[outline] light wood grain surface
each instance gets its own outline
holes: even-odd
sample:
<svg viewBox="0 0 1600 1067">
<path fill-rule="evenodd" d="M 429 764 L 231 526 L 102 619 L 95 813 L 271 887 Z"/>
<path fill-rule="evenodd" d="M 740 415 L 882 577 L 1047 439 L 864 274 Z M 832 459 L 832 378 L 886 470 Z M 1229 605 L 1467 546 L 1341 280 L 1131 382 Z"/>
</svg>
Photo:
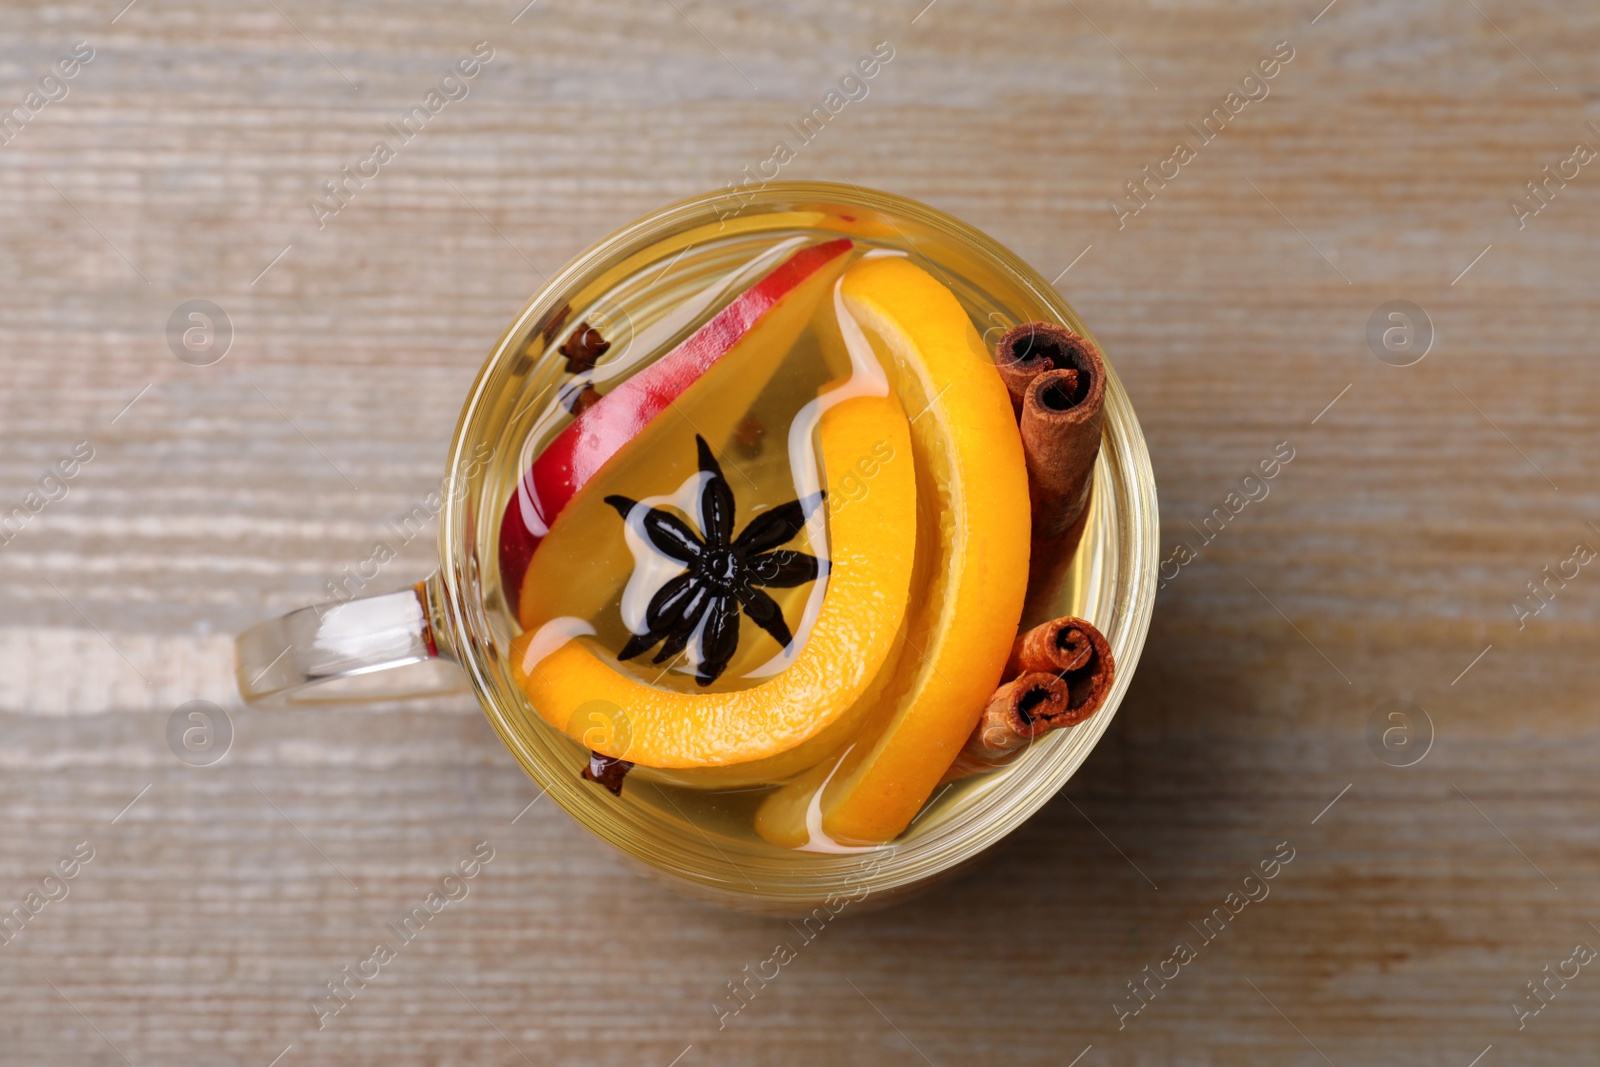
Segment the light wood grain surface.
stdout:
<svg viewBox="0 0 1600 1067">
<path fill-rule="evenodd" d="M 478 0 L 466 3 L 100 0 L 2 7 L 0 109 L 13 108 L 81 40 L 95 56 L 0 152 L 0 512 L 11 512 L 80 441 L 94 456 L 0 553 L 0 906 L 18 904 L 81 841 L 94 856 L 0 953 L 0 1062 L 22 1064 L 1055 1064 L 1577 1064 L 1600 1050 L 1600 969 L 1584 968 L 1519 1025 L 1511 1005 L 1583 944 L 1600 947 L 1599 569 L 1587 565 L 1520 628 L 1512 605 L 1581 541 L 1600 548 L 1600 371 L 1594 359 L 1600 163 L 1582 167 L 1521 230 L 1507 200 L 1600 135 L 1600 10 L 1579 2 L 1297 0 L 1293 3 L 752 3 Z M 793 929 L 687 902 L 640 878 L 537 795 L 467 698 L 407 708 L 266 714 L 239 709 L 229 681 L 229 635 L 257 618 L 307 603 L 436 483 L 458 405 L 491 342 L 545 276 L 591 241 L 665 202 L 735 180 L 880 40 L 895 57 L 783 174 L 851 181 L 923 198 L 1001 239 L 1057 282 L 1104 342 L 1144 421 L 1162 497 L 1164 554 L 1186 540 L 1201 550 L 1166 586 L 1130 698 L 1100 748 L 1059 798 L 965 879 L 890 911 L 839 920 L 720 1031 L 712 1003 Z M 465 900 L 451 905 L 322 1030 L 308 1002 L 481 840 L 496 850 Z M 482 39 L 494 60 L 321 230 L 305 204 Z M 1120 230 L 1110 204 L 1284 40 L 1295 52 L 1270 85 Z M 191 698 L 231 710 L 233 749 L 215 767 L 185 767 L 167 748 L 168 715 Z M 224 360 L 194 368 L 168 350 L 167 317 L 191 298 L 223 306 L 236 334 Z M 1420 364 L 1386 366 L 1368 349 L 1368 317 L 1391 299 L 1425 308 L 1436 338 Z M 1368 718 L 1392 699 L 1426 708 L 1434 740 L 1414 767 L 1387 767 L 1367 742 Z M 1281 441 L 1295 459 L 1207 545 L 1192 529 Z M 1211 945 L 1194 930 L 1283 841 L 1295 857 Z M 1202 947 L 1135 1017 L 1128 986 L 1183 939 Z M 396 586 L 429 570 L 434 546 L 419 538 L 384 573 Z"/>
</svg>

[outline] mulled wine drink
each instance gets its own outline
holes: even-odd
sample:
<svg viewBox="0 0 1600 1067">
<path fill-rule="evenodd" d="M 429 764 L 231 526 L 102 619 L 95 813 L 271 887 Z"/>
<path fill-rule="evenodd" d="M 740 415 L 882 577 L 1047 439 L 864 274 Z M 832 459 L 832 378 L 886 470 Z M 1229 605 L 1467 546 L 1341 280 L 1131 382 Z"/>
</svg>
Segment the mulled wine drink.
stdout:
<svg viewBox="0 0 1600 1067">
<path fill-rule="evenodd" d="M 530 326 L 521 353 L 523 373 L 500 446 L 505 492 L 495 553 L 507 616 L 511 673 L 528 702 L 527 727 L 560 737 L 569 774 L 621 811 L 640 806 L 777 862 L 888 849 L 914 824 L 932 833 L 989 777 L 1014 773 L 1014 760 L 955 764 L 1006 676 L 1029 588 L 1032 502 L 1017 409 L 994 363 L 995 346 L 1020 324 L 1061 317 L 964 243 L 884 211 L 820 202 L 762 214 L 755 228 L 739 216 L 710 221 L 628 261 Z M 1061 562 L 1093 558 L 1093 534 L 1053 548 L 1051 586 L 1035 602 L 1080 602 L 1084 573 Z M 1043 682 L 1008 701 L 1022 718 L 1052 698 Z M 1110 648 L 1094 664 L 1110 682 Z"/>
</svg>

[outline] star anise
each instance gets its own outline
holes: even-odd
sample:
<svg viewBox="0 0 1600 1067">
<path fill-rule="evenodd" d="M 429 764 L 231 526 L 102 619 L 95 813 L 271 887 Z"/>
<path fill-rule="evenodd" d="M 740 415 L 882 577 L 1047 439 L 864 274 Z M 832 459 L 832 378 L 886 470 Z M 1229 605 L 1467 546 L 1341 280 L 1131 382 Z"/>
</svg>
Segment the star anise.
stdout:
<svg viewBox="0 0 1600 1067">
<path fill-rule="evenodd" d="M 680 654 L 704 619 L 697 683 L 706 687 L 724 671 L 737 649 L 740 610 L 785 648 L 794 640 L 777 602 L 759 587 L 791 588 L 817 578 L 819 562 L 811 555 L 778 547 L 792 540 L 804 525 L 809 511 L 822 503 L 822 493 L 802 504 L 798 499 L 765 511 L 753 518 L 736 538 L 733 534 L 735 499 L 707 442 L 697 435 L 699 467 L 706 475 L 698 504 L 704 540 L 683 520 L 662 509 L 650 507 L 643 516 L 644 531 L 655 548 L 687 569 L 661 586 L 646 608 L 646 632 L 634 635 L 618 653 L 618 660 L 628 660 L 664 641 L 652 662 L 659 664 Z M 614 494 L 605 498 L 626 521 L 638 501 Z"/>
</svg>

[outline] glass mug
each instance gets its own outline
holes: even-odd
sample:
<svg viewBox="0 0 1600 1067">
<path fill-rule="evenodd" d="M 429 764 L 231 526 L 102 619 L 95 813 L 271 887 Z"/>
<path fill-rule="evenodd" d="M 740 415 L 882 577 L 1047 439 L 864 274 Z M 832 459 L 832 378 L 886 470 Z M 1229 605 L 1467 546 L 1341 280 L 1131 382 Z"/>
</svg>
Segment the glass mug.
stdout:
<svg viewBox="0 0 1600 1067">
<path fill-rule="evenodd" d="M 1050 593 L 1048 615 L 1083 616 L 1105 632 L 1118 669 L 1108 700 L 1087 722 L 1049 734 L 1004 769 L 959 781 L 937 793 L 905 833 L 888 845 L 836 854 L 782 849 L 750 832 L 751 790 L 701 791 L 630 777 L 621 797 L 579 777 L 589 751 L 540 717 L 513 679 L 509 650 L 519 628 L 499 576 L 499 521 L 529 461 L 530 431 L 565 362 L 555 349 L 577 323 L 587 321 L 613 342 L 612 359 L 634 344 L 662 350 L 728 301 L 707 304 L 691 322 L 681 313 L 694 294 L 711 292 L 782 239 L 841 237 L 907 254 L 939 276 L 963 302 L 989 348 L 1013 324 L 1048 319 L 1092 337 L 1070 307 L 1040 275 L 990 238 L 940 211 L 892 194 L 827 183 L 774 181 L 756 190 L 703 195 L 665 208 L 605 239 L 574 259 L 530 301 L 496 344 L 466 400 L 451 445 L 439 519 L 440 570 L 408 590 L 306 608 L 257 625 L 236 639 L 236 668 L 241 693 L 251 704 L 325 698 L 304 693 L 313 686 L 431 660 L 451 663 L 466 677 L 497 733 L 524 769 L 572 818 L 680 891 L 749 910 L 786 915 L 892 900 L 958 869 L 1021 824 L 1064 785 L 1106 730 L 1130 682 L 1150 621 L 1156 589 L 1159 531 L 1155 486 L 1142 431 L 1115 371 L 1108 368 L 1103 433 L 1090 510 L 1076 554 Z M 597 715 L 595 729 L 627 727 Z"/>
</svg>

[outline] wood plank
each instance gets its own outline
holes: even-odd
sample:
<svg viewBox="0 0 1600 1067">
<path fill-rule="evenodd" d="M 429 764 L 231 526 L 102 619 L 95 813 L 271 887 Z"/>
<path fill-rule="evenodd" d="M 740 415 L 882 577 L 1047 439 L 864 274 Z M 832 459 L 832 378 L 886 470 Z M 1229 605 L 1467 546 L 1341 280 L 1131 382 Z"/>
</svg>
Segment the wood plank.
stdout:
<svg viewBox="0 0 1600 1067">
<path fill-rule="evenodd" d="M 504 2 L 245 6 L 145 0 L 7 8 L 0 25 L 0 109 L 12 107 L 78 39 L 97 55 L 0 155 L 0 512 L 13 508 L 78 441 L 95 456 L 0 554 L 0 907 L 17 902 L 79 841 L 95 856 L 0 954 L 0 1063 L 548 1063 L 676 1063 L 1569 1064 L 1594 1054 L 1600 981 L 1586 968 L 1520 1029 L 1509 1004 L 1581 942 L 1600 946 L 1595 639 L 1600 636 L 1600 583 L 1587 568 L 1521 629 L 1512 605 L 1581 539 L 1599 546 L 1600 375 L 1593 366 L 1600 172 L 1587 166 L 1520 228 L 1507 200 L 1587 140 L 1600 12 L 1582 4 L 1146 4 L 650 5 Z M 979 870 L 906 905 L 833 923 L 722 1029 L 713 1004 L 793 928 L 684 901 L 644 880 L 535 794 L 469 699 L 322 714 L 241 711 L 230 690 L 228 636 L 259 617 L 305 604 L 436 482 L 458 406 L 488 347 L 545 275 L 610 230 L 668 201 L 738 179 L 879 40 L 896 56 L 783 174 L 852 181 L 922 198 L 995 234 L 1058 283 L 1104 343 L 1141 413 L 1161 491 L 1164 551 L 1189 540 L 1201 551 L 1169 581 L 1128 703 L 1081 774 Z M 321 230 L 305 204 L 481 39 L 496 49 L 483 74 Z M 496 853 L 474 885 L 322 1030 L 309 1000 L 482 840 Z M 1109 205 L 1285 39 L 1296 55 L 1123 229 Z M 232 708 L 234 750 L 216 768 L 185 768 L 165 748 L 168 712 L 195 697 Z M 171 310 L 196 297 L 225 307 L 237 334 L 227 358 L 205 369 L 177 362 L 164 339 Z M 1426 308 L 1438 338 L 1415 367 L 1378 363 L 1364 338 L 1374 308 L 1400 298 Z M 1367 747 L 1367 718 L 1395 698 L 1426 708 L 1436 737 L 1416 767 L 1385 767 Z M 1207 543 L 1194 529 L 1279 441 L 1296 451 L 1270 490 Z M 1296 857 L 1211 945 L 1194 928 L 1283 840 Z M 1120 1029 L 1114 1004 L 1184 938 L 1197 957 Z M 384 573 L 398 585 L 429 570 L 435 549 L 419 538 Z"/>
</svg>

